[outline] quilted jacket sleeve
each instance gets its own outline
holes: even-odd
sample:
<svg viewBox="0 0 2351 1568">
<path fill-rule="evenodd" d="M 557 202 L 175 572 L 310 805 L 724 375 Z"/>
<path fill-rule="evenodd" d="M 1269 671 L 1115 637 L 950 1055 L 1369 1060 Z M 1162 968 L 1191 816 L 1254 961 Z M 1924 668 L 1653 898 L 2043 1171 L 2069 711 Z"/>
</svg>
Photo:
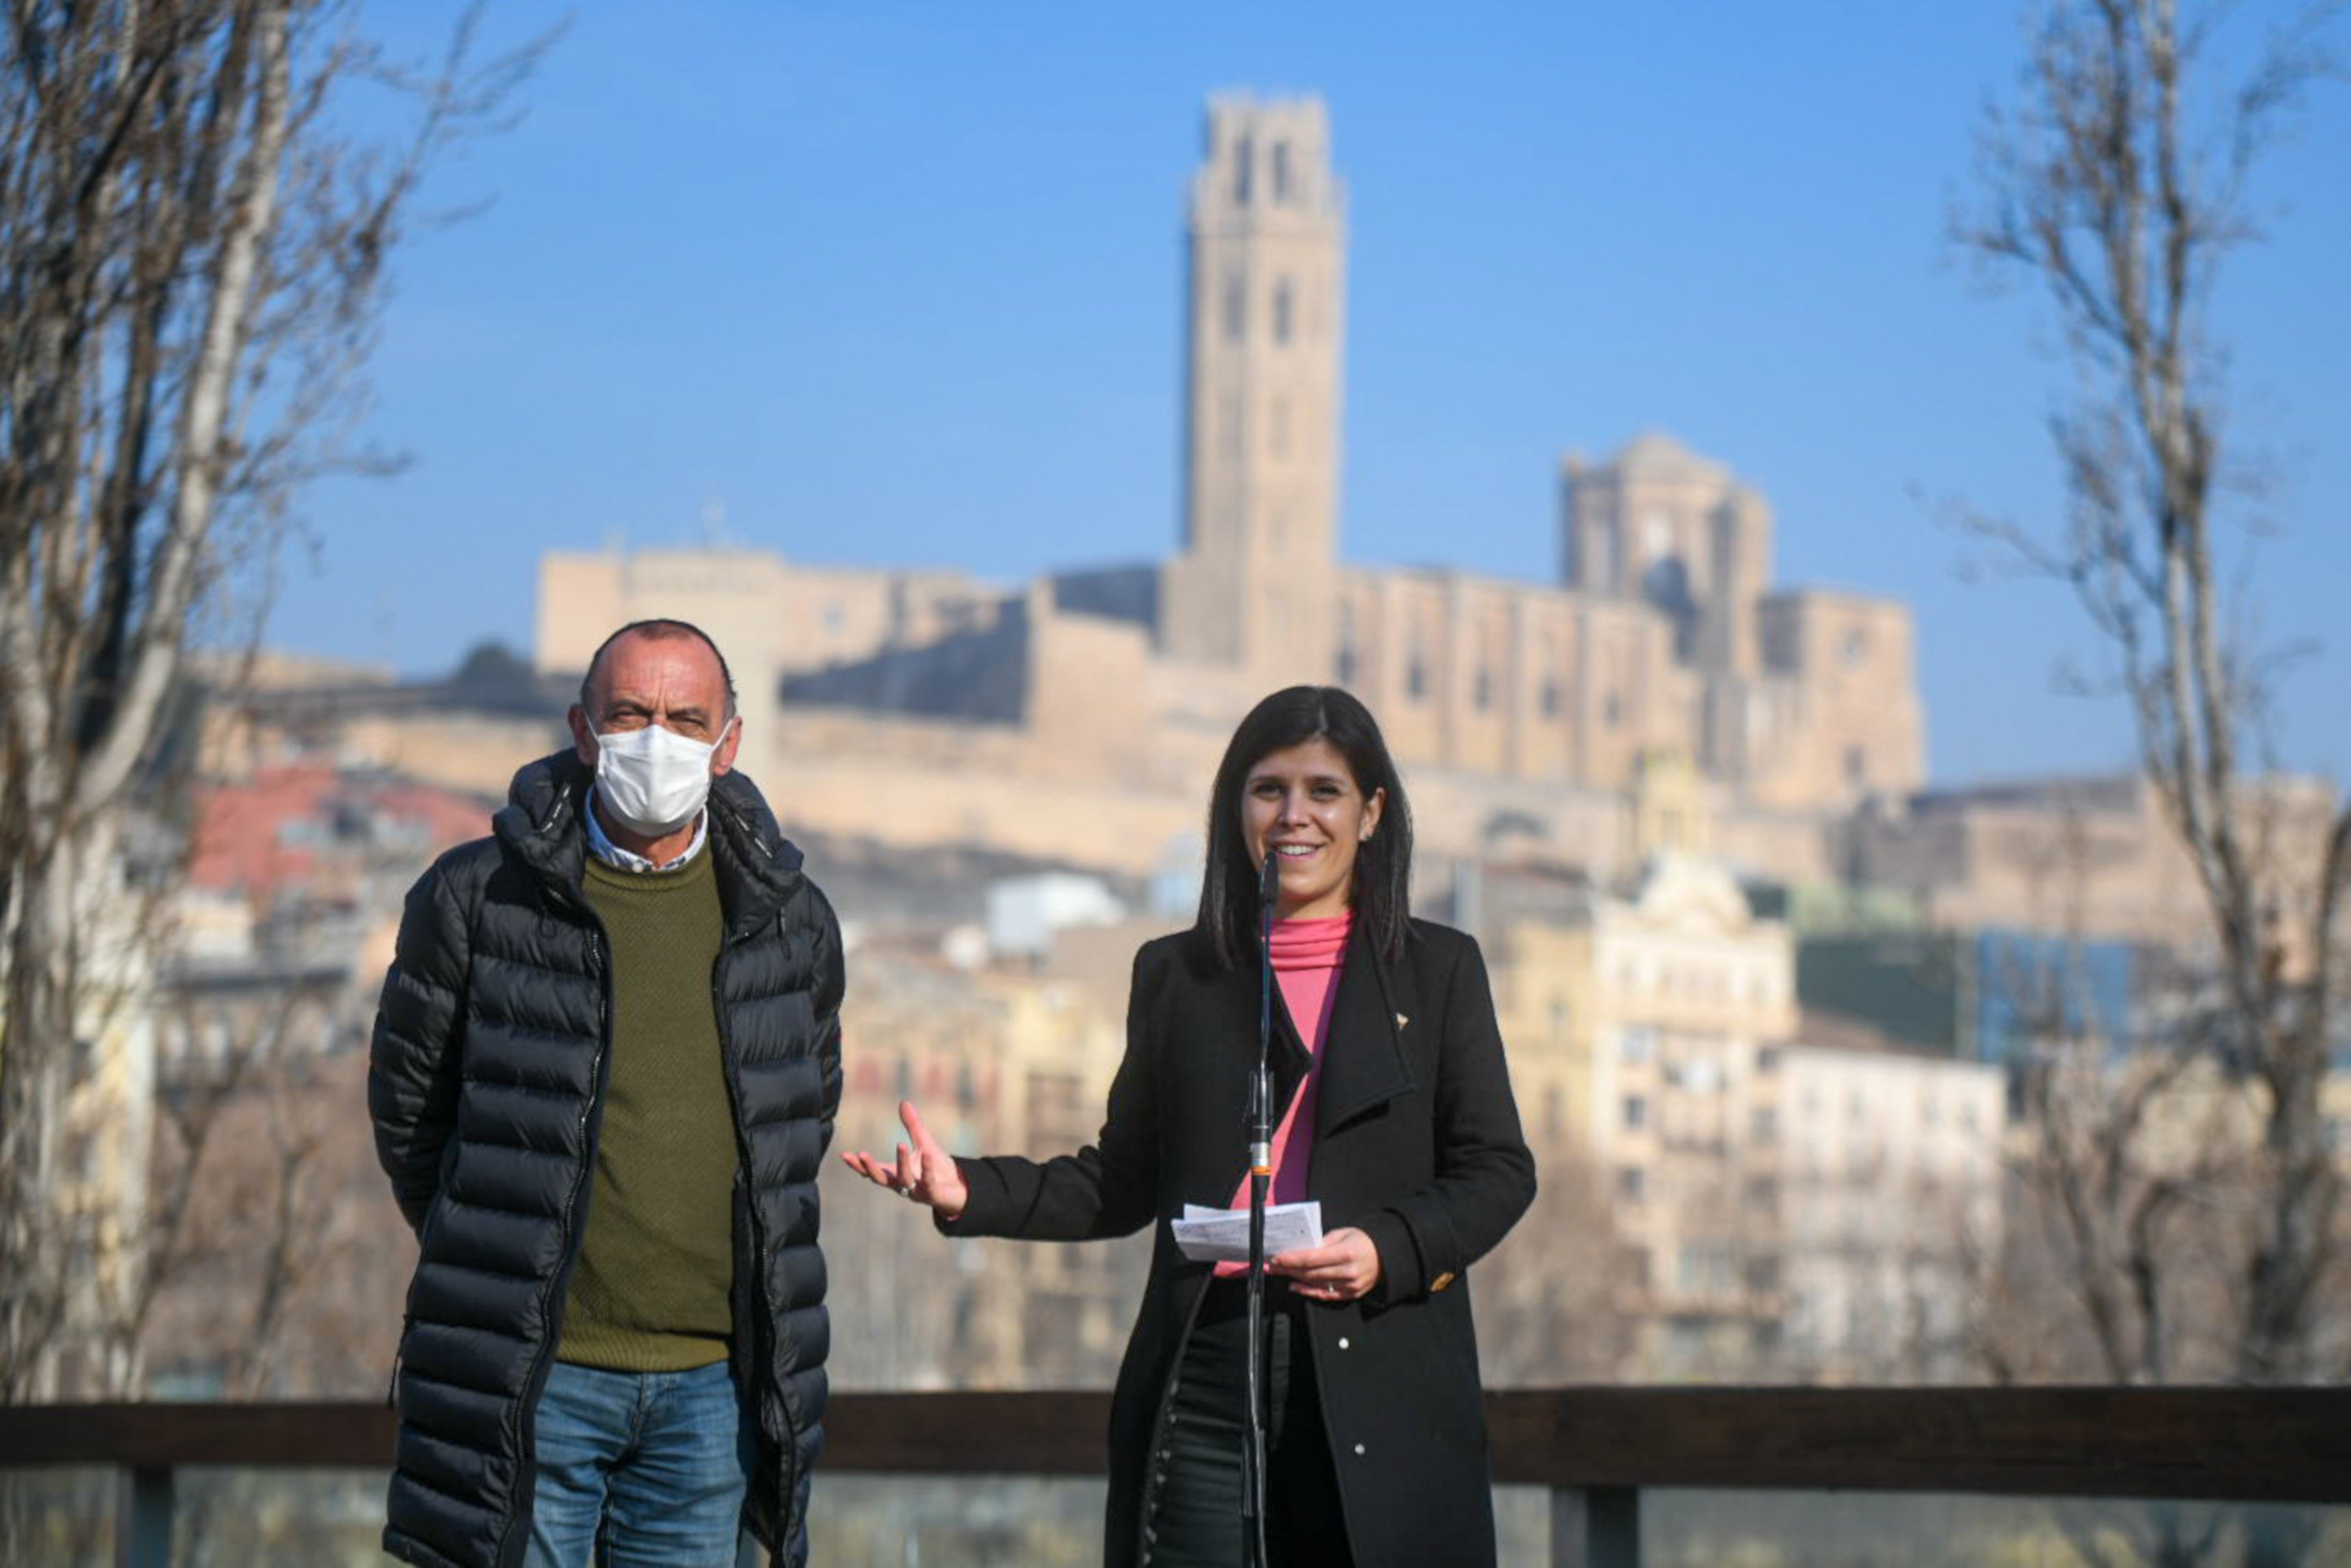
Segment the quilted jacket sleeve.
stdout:
<svg viewBox="0 0 2351 1568">
<path fill-rule="evenodd" d="M 438 1184 L 443 1151 L 454 1129 L 462 1067 L 465 985 L 469 967 L 470 935 L 463 909 L 443 862 L 428 871 L 409 892 L 399 930 L 394 960 L 386 976 L 371 1034 L 368 1094 L 377 1151 L 401 1211 L 413 1229 L 421 1230 Z"/>
<path fill-rule="evenodd" d="M 821 1150 L 831 1149 L 835 1119 L 843 1090 L 841 1009 L 845 992 L 845 968 L 842 942 L 837 917 L 829 901 L 818 895 L 818 943 L 813 1001 L 817 1038 L 817 1055 L 822 1076 Z"/>
</svg>

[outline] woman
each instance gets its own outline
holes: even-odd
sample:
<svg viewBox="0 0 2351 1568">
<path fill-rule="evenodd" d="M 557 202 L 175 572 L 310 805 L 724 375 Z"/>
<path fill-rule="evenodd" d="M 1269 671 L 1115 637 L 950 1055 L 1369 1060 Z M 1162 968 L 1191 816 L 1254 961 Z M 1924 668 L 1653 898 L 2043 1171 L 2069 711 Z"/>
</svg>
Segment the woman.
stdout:
<svg viewBox="0 0 2351 1568">
<path fill-rule="evenodd" d="M 1481 1397 L 1466 1271 L 1526 1211 L 1534 1191 L 1482 962 L 1474 940 L 1407 915 L 1410 818 L 1401 782 L 1371 714 L 1343 689 L 1297 686 L 1265 698 L 1238 727 L 1215 779 L 1199 918 L 1192 930 L 1145 944 L 1134 962 L 1124 1054 L 1097 1145 L 1051 1160 L 948 1157 L 907 1103 L 894 1165 L 861 1152 L 842 1156 L 859 1175 L 930 1206 L 942 1232 L 1077 1241 L 1157 1228 L 1154 1259 L 1113 1402 L 1107 1563 L 1228 1567 L 1242 1561 L 1239 1472 L 1246 1346 L 1244 1267 L 1185 1260 L 1165 1223 L 1189 1205 L 1247 1207 L 1246 1104 L 1259 1030 L 1259 867 L 1277 857 L 1276 1166 L 1272 1201 L 1320 1200 L 1323 1242 L 1268 1260 L 1269 1540 L 1276 1563 L 1490 1564 L 1495 1551 Z"/>
</svg>

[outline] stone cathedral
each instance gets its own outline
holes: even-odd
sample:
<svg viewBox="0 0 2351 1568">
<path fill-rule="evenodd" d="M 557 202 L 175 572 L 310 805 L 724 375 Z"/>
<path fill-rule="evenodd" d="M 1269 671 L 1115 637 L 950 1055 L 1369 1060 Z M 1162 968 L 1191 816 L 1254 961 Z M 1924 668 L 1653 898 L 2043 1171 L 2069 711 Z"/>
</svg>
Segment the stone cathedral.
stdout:
<svg viewBox="0 0 2351 1568">
<path fill-rule="evenodd" d="M 755 748 L 787 727 L 760 721 L 789 709 L 791 750 L 745 764 L 779 781 L 803 821 L 900 842 L 965 842 L 1067 855 L 1069 810 L 1114 829 L 1096 862 L 1135 871 L 1194 821 L 1224 736 L 1256 696 L 1297 681 L 1342 684 L 1372 706 L 1414 783 L 1431 844 L 1471 850 L 1504 820 L 1552 842 L 1559 858 L 1603 867 L 1625 854 L 1623 803 L 1647 760 L 1668 756 L 1696 768 L 1727 824 L 1726 848 L 1782 874 L 1812 874 L 1825 864 L 1820 825 L 1873 794 L 1905 795 L 1925 781 L 1911 615 L 1899 601 L 1847 591 L 1774 586 L 1770 507 L 1726 466 L 1653 433 L 1598 464 L 1570 456 L 1559 466 L 1557 582 L 1509 581 L 1443 568 L 1359 567 L 1340 559 L 1347 201 L 1322 101 L 1227 96 L 1209 102 L 1203 157 L 1189 183 L 1181 549 L 1165 561 L 1062 570 L 1011 592 L 953 571 L 807 567 L 769 552 L 717 547 L 551 555 L 542 562 L 536 658 L 542 671 L 578 671 L 602 633 L 629 618 L 673 614 L 709 628 L 735 662 Z"/>
</svg>

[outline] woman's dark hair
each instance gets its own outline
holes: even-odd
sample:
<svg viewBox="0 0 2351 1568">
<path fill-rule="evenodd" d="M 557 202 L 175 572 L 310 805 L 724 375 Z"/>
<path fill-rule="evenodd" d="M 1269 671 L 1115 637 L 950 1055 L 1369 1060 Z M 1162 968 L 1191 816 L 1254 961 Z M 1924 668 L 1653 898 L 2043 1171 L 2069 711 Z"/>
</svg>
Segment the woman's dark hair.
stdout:
<svg viewBox="0 0 2351 1568">
<path fill-rule="evenodd" d="M 1328 741 L 1345 761 L 1364 800 L 1385 792 L 1378 828 L 1359 848 L 1352 888 L 1353 910 L 1375 951 L 1390 962 L 1401 957 L 1408 928 L 1411 818 L 1402 782 L 1374 716 L 1357 697 L 1339 687 L 1298 685 L 1277 692 L 1259 702 L 1237 727 L 1217 772 L 1207 812 L 1206 861 L 1196 928 L 1228 967 L 1253 962 L 1259 938 L 1259 883 L 1242 828 L 1241 796 L 1252 769 L 1269 755 L 1319 738 Z"/>
</svg>

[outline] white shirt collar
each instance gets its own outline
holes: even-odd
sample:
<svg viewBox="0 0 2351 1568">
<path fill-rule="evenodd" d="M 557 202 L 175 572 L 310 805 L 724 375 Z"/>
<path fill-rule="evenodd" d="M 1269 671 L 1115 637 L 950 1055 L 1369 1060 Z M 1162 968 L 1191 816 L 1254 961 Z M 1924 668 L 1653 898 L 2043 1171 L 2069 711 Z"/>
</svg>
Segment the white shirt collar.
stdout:
<svg viewBox="0 0 2351 1568">
<path fill-rule="evenodd" d="M 694 836 L 684 851 L 665 863 L 657 866 L 653 861 L 613 843 L 601 825 L 595 809 L 595 790 L 591 784 L 585 814 L 589 848 L 606 865 L 631 873 L 674 870 L 689 862 L 702 851 L 707 839 L 708 813 L 707 807 L 696 816 Z"/>
</svg>

